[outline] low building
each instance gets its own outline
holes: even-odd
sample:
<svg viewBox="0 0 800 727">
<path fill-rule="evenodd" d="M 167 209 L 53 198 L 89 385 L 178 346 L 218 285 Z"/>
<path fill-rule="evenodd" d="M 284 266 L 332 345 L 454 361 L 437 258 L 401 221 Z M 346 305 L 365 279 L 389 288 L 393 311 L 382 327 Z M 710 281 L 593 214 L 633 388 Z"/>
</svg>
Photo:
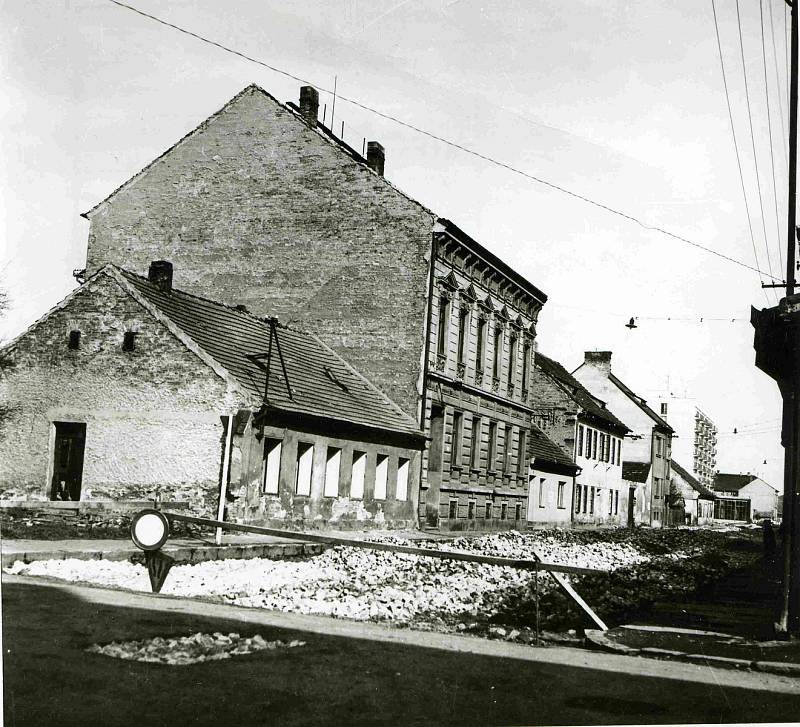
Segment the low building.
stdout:
<svg viewBox="0 0 800 727">
<path fill-rule="evenodd" d="M 629 527 L 650 523 L 650 518 L 651 462 L 623 461 L 622 470 L 623 487 L 628 491 L 627 506 L 627 523 Z"/>
<path fill-rule="evenodd" d="M 713 492 L 699 481 L 695 476 L 690 473 L 673 458 L 671 464 L 671 495 L 683 502 L 683 511 L 681 522 L 672 524 L 703 525 L 710 524 L 714 518 L 714 506 L 715 496 Z"/>
<path fill-rule="evenodd" d="M 527 521 L 529 526 L 544 526 L 567 527 L 571 526 L 574 503 L 576 475 L 581 470 L 570 457 L 540 429 L 534 425 L 531 432 L 531 449 L 532 459 L 529 476 Z"/>
<path fill-rule="evenodd" d="M 774 520 L 778 518 L 778 490 L 757 476 L 750 474 L 733 474 L 720 472 L 716 474 L 713 489 L 720 499 L 725 498 L 732 500 L 746 500 L 750 503 L 747 518 L 743 517 L 745 509 L 741 504 L 737 509 L 729 505 L 727 510 L 741 516 L 720 519 L 759 519 L 768 518 Z"/>
<path fill-rule="evenodd" d="M 636 503 L 633 509 L 634 521 L 659 527 L 665 523 L 670 476 L 672 427 L 649 406 L 646 400 L 637 394 L 617 377 L 611 370 L 611 352 L 607 351 L 585 352 L 585 362 L 572 373 L 593 395 L 606 402 L 611 410 L 624 421 L 631 431 L 626 436 L 623 478 L 636 485 Z M 626 466 L 630 463 L 629 470 L 635 473 L 636 479 L 630 480 L 625 473 Z M 639 481 L 646 470 L 645 480 Z"/>
<path fill-rule="evenodd" d="M 625 435 L 631 430 L 606 407 L 605 402 L 593 395 L 559 363 L 536 351 L 533 381 L 533 404 L 536 423 L 554 440 L 579 468 L 572 507 L 574 523 L 585 525 L 626 525 L 629 493 L 622 481 L 623 444 Z"/>
<path fill-rule="evenodd" d="M 164 500 L 188 500 L 195 512 L 217 516 L 222 501 L 231 520 L 277 526 L 406 527 L 415 524 L 423 437 L 416 422 L 315 336 L 173 288 L 171 264 L 157 261 L 146 279 L 109 264 L 2 350 L 13 366 L 0 382 L 0 402 L 5 410 L 0 441 L 0 499 L 143 500 L 159 491 Z"/>
</svg>

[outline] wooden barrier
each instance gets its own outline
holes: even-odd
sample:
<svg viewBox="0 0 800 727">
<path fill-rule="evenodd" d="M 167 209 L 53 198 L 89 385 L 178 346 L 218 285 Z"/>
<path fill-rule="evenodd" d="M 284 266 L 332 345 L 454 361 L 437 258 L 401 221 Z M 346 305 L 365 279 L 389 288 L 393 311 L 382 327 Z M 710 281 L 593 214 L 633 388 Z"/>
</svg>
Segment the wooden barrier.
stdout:
<svg viewBox="0 0 800 727">
<path fill-rule="evenodd" d="M 519 569 L 548 572 L 564 592 L 571 597 L 601 630 L 606 631 L 608 627 L 580 596 L 562 574 L 587 575 L 606 574 L 610 571 L 550 563 L 546 563 L 534 552 L 534 559 L 517 559 L 483 555 L 461 551 L 443 550 L 400 545 L 380 542 L 285 530 L 222 521 L 173 513 L 164 513 L 170 521 L 178 521 L 233 531 L 272 536 L 288 539 L 390 552 L 411 554 L 418 556 L 510 567 Z M 538 606 L 538 579 L 537 581 L 537 608 Z"/>
</svg>

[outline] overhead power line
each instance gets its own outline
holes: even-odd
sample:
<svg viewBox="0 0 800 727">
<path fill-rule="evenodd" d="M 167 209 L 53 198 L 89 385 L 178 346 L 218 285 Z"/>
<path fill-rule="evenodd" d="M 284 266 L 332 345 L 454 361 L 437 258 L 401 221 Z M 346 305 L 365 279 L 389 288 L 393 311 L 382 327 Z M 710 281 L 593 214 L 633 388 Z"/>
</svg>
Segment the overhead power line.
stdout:
<svg viewBox="0 0 800 727">
<path fill-rule="evenodd" d="M 575 192 L 453 141 L 386 113 L 352 98 L 337 94 L 337 99 L 416 132 L 420 134 L 542 185 L 632 222 L 643 229 L 661 234 L 689 245 L 739 266 L 757 273 L 761 276 L 767 275 L 758 268 L 678 234 L 657 226 L 650 225 L 634 216 Z M 112 3 L 191 37 L 279 74 L 305 84 L 313 86 L 319 90 L 331 94 L 331 90 L 289 72 L 174 24 L 118 0 L 107 0 Z M 769 276 L 773 281 L 781 282 L 771 274 Z"/>
</svg>

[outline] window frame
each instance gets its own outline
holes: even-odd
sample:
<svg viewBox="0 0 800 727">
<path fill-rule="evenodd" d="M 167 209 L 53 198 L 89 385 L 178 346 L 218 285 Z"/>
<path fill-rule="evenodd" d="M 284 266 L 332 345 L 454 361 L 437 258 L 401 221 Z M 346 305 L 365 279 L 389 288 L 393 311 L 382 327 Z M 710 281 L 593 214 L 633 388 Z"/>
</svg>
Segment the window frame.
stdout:
<svg viewBox="0 0 800 727">
<path fill-rule="evenodd" d="M 295 495 L 301 497 L 310 497 L 313 479 L 314 465 L 314 455 L 315 447 L 313 442 L 297 441 L 297 453 L 295 459 Z M 307 489 L 307 492 L 301 492 L 301 473 L 303 476 L 303 490 Z M 306 462 L 308 463 L 307 468 L 307 478 L 305 475 Z M 302 459 L 308 455 L 306 460 Z M 301 453 L 301 447 L 303 448 Z"/>
<path fill-rule="evenodd" d="M 281 459 L 283 450 L 283 438 L 278 438 L 265 436 L 263 444 L 263 455 L 261 485 L 261 495 L 278 495 L 280 490 Z M 272 480 L 271 474 L 274 474 L 274 491 L 272 491 L 272 487 L 268 487 L 268 482 Z M 267 452 L 267 448 L 270 443 L 276 444 Z M 277 454 L 274 453 L 277 448 Z"/>
</svg>

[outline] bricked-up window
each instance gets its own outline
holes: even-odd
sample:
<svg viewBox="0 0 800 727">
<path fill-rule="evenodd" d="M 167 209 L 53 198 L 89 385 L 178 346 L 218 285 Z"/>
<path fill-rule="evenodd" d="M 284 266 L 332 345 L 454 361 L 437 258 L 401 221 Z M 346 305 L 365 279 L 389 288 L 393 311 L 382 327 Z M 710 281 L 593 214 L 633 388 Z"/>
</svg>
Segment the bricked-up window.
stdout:
<svg viewBox="0 0 800 727">
<path fill-rule="evenodd" d="M 69 332 L 68 341 L 68 348 L 72 350 L 77 350 L 80 346 L 81 332 L 77 330 L 73 330 Z"/>
<path fill-rule="evenodd" d="M 135 340 L 137 333 L 132 331 L 126 331 L 123 336 L 122 350 L 126 352 L 131 352 L 135 350 Z"/>
<path fill-rule="evenodd" d="M 281 459 L 282 443 L 282 439 L 269 438 L 265 438 L 264 443 L 264 455 L 262 485 L 262 492 L 265 494 L 278 494 L 279 490 L 280 463 Z"/>
<path fill-rule="evenodd" d="M 546 478 L 539 478 L 538 506 L 541 508 L 545 508 L 546 498 Z"/>
<path fill-rule="evenodd" d="M 503 471 L 510 475 L 512 466 L 513 427 L 510 423 L 505 425 L 503 464 Z"/>
<path fill-rule="evenodd" d="M 503 343 L 503 331 L 502 324 L 498 321 L 495 322 L 494 337 L 493 364 L 492 369 L 492 377 L 499 380 L 501 368 Z"/>
<path fill-rule="evenodd" d="M 327 454 L 325 476 L 323 494 L 327 497 L 337 497 L 339 493 L 339 482 L 341 453 L 341 449 L 337 447 L 328 447 Z"/>
<path fill-rule="evenodd" d="M 485 519 L 490 519 L 492 518 L 492 514 L 493 506 L 491 502 L 487 501 L 485 504 L 485 511 L 484 515 Z"/>
<path fill-rule="evenodd" d="M 497 466 L 497 460 L 498 456 L 497 451 L 497 445 L 498 425 L 496 421 L 490 421 L 489 424 L 488 460 L 487 465 L 487 469 L 492 470 Z"/>
<path fill-rule="evenodd" d="M 458 501 L 453 499 L 452 498 L 449 502 L 448 518 L 452 520 L 458 518 Z"/>
<path fill-rule="evenodd" d="M 467 517 L 471 520 L 475 519 L 476 501 L 468 501 L 468 510 Z"/>
<path fill-rule="evenodd" d="M 297 450 L 296 475 L 295 491 L 297 495 L 306 496 L 310 496 L 313 464 L 313 459 L 314 449 L 313 444 L 303 442 L 299 442 Z"/>
<path fill-rule="evenodd" d="M 395 496 L 396 500 L 401 501 L 407 500 L 408 490 L 409 460 L 406 458 L 399 457 L 398 461 Z"/>
<path fill-rule="evenodd" d="M 453 418 L 452 440 L 451 451 L 451 466 L 460 466 L 462 461 L 463 426 L 463 412 L 457 411 L 453 411 Z"/>
<path fill-rule="evenodd" d="M 387 455 L 379 454 L 377 457 L 375 479 L 374 498 L 382 500 L 386 499 L 388 475 L 388 465 L 389 459 Z"/>
<path fill-rule="evenodd" d="M 450 317 L 450 297 L 446 294 L 442 294 L 439 299 L 439 319 L 437 343 L 437 355 L 441 357 L 446 357 L 448 344 Z"/>
<path fill-rule="evenodd" d="M 584 426 L 579 424 L 578 429 L 577 456 L 583 456 L 584 434 Z"/>
<path fill-rule="evenodd" d="M 518 475 L 525 475 L 527 468 L 527 438 L 528 432 L 524 429 L 520 429 L 519 431 L 517 443 L 517 469 Z"/>
<path fill-rule="evenodd" d="M 478 320 L 477 329 L 476 352 L 476 360 L 475 365 L 476 371 L 482 373 L 485 365 L 486 351 L 486 340 L 487 320 L 484 316 L 480 316 Z"/>
<path fill-rule="evenodd" d="M 350 494 L 351 499 L 362 499 L 364 494 L 364 487 L 366 467 L 367 457 L 366 453 L 354 450 L 353 455 Z"/>
<path fill-rule="evenodd" d="M 466 363 L 467 347 L 469 335 L 470 312 L 467 301 L 461 300 L 458 321 L 458 338 L 457 361 L 460 365 Z"/>
<path fill-rule="evenodd" d="M 478 416 L 473 416 L 472 437 L 471 441 L 470 462 L 470 467 L 477 470 L 480 466 L 480 450 L 482 434 L 482 419 Z"/>
<path fill-rule="evenodd" d="M 559 481 L 557 488 L 557 507 L 561 509 L 565 507 L 564 501 L 566 482 L 564 481 Z"/>
<path fill-rule="evenodd" d="M 514 388 L 516 381 L 517 358 L 518 338 L 517 332 L 512 331 L 509 337 L 509 352 L 508 375 L 508 387 L 512 389 Z"/>
</svg>

